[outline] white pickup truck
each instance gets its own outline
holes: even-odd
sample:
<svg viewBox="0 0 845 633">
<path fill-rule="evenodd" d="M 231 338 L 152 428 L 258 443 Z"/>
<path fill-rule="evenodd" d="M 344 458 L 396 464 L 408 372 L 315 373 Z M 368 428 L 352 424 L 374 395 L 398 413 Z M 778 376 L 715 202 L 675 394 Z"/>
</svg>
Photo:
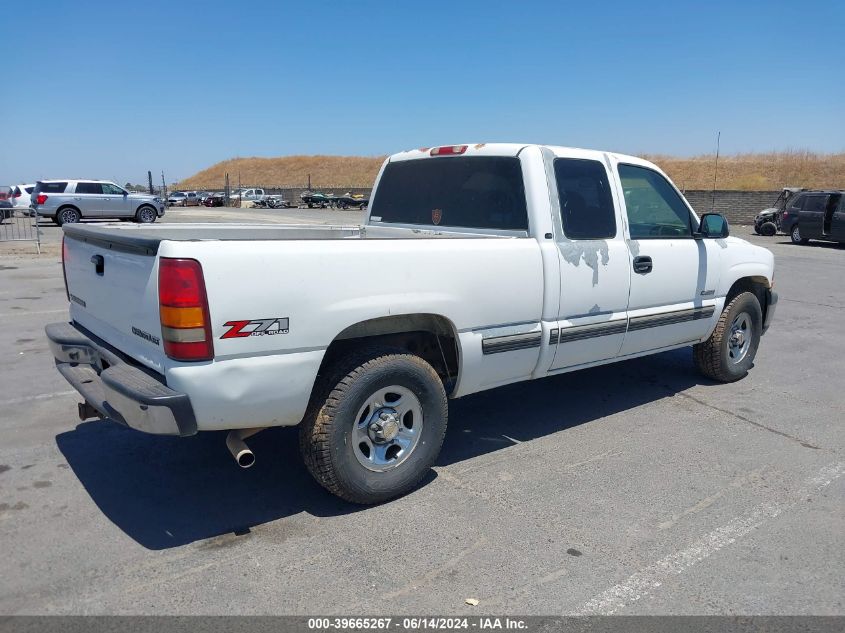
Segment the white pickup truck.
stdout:
<svg viewBox="0 0 845 633">
<path fill-rule="evenodd" d="M 775 308 L 772 253 L 729 235 L 725 218 L 711 213 L 698 218 L 668 178 L 655 165 L 637 158 L 599 151 L 520 144 L 477 144 L 417 149 L 389 156 L 380 171 L 364 225 L 351 227 L 211 224 L 64 226 L 63 261 L 71 322 L 48 325 L 46 331 L 58 369 L 81 395 L 80 418 L 105 417 L 144 432 L 187 436 L 201 431 L 228 430 L 227 444 L 241 467 L 253 464 L 254 456 L 243 440 L 266 427 L 301 425 L 301 449 L 306 466 L 326 489 L 354 503 L 377 503 L 412 490 L 436 460 L 446 431 L 448 400 L 503 385 L 687 346 L 704 375 L 720 382 L 745 377 Z"/>
</svg>

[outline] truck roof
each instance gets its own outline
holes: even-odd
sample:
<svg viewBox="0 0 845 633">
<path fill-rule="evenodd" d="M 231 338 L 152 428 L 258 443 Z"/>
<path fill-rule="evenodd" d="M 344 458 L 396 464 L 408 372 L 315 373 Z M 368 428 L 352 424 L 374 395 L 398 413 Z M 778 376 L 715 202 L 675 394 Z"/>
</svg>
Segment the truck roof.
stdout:
<svg viewBox="0 0 845 633">
<path fill-rule="evenodd" d="M 460 154 L 466 156 L 509 156 L 516 157 L 524 149 L 528 147 L 546 148 L 558 155 L 601 160 L 604 155 L 610 155 L 622 162 L 637 164 L 659 169 L 656 165 L 644 159 L 629 155 L 606 151 L 562 146 L 525 143 L 463 143 L 455 145 L 438 145 L 409 150 L 390 155 L 387 160 L 391 162 L 410 160 L 432 157 L 431 151 L 436 148 L 465 148 Z"/>
</svg>

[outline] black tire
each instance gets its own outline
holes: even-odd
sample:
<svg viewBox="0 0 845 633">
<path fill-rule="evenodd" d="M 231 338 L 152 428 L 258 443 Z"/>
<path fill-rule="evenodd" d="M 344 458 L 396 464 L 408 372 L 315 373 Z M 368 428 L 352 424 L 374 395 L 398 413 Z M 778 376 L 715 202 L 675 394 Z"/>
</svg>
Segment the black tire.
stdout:
<svg viewBox="0 0 845 633">
<path fill-rule="evenodd" d="M 359 504 L 380 503 L 404 494 L 415 488 L 434 463 L 440 451 L 447 426 L 448 408 L 445 390 L 435 370 L 423 359 L 400 350 L 385 348 L 370 348 L 344 358 L 319 381 L 300 429 L 300 450 L 306 466 L 312 475 L 326 490 L 347 501 Z M 406 457 L 396 456 L 397 465 L 381 471 L 371 470 L 364 466 L 356 453 L 362 445 L 355 446 L 352 440 L 356 429 L 366 428 L 381 409 L 366 409 L 365 418 L 358 415 L 378 391 L 394 386 L 409 391 L 416 399 L 421 411 L 419 436 Z"/>
<path fill-rule="evenodd" d="M 136 212 L 135 217 L 135 221 L 138 223 L 154 223 L 157 217 L 157 212 L 153 207 L 144 205 L 140 207 Z"/>
<path fill-rule="evenodd" d="M 81 213 L 74 207 L 63 207 L 58 209 L 55 218 L 56 224 L 60 226 L 66 224 L 79 222 L 81 218 Z"/>
<path fill-rule="evenodd" d="M 720 382 L 733 382 L 744 378 L 753 364 L 762 331 L 762 309 L 756 296 L 750 292 L 743 292 L 731 299 L 724 309 L 711 336 L 705 342 L 693 345 L 693 354 L 697 368 L 707 377 Z M 747 316 L 747 328 L 741 328 L 743 341 L 748 340 L 748 345 L 743 355 L 739 355 L 735 347 L 734 328 L 743 315 Z"/>
<path fill-rule="evenodd" d="M 809 240 L 806 238 L 802 238 L 800 234 L 799 225 L 795 224 L 792 229 L 790 233 L 790 237 L 793 244 L 807 244 Z"/>
<path fill-rule="evenodd" d="M 766 222 L 761 225 L 759 233 L 764 236 L 768 236 L 769 237 L 774 236 L 777 232 L 777 226 L 772 222 Z"/>
</svg>

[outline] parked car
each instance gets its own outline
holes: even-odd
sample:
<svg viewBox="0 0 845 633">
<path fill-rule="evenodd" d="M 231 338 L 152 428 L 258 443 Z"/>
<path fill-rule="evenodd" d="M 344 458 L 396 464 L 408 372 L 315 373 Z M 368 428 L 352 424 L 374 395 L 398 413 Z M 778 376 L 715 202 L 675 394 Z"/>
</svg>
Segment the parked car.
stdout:
<svg viewBox="0 0 845 633">
<path fill-rule="evenodd" d="M 170 194 L 167 199 L 167 206 L 183 206 L 186 198 L 186 193 L 177 191 Z"/>
<path fill-rule="evenodd" d="M 0 199 L 0 221 L 7 220 L 13 217 L 14 213 L 14 209 L 13 205 L 9 200 L 5 199 Z"/>
<path fill-rule="evenodd" d="M 211 192 L 203 191 L 199 191 L 197 192 L 196 192 L 199 200 L 199 204 L 204 204 L 205 200 L 213 194 Z"/>
<path fill-rule="evenodd" d="M 198 193 L 194 191 L 188 191 L 190 192 L 185 192 L 185 196 L 182 202 L 182 206 L 186 207 L 191 206 L 200 206 L 200 197 Z"/>
<path fill-rule="evenodd" d="M 0 186 L 0 201 L 4 201 L 9 199 L 11 197 L 13 189 L 10 187 Z"/>
<path fill-rule="evenodd" d="M 375 186 L 364 226 L 151 226 L 142 233 L 122 226 L 65 226 L 63 258 L 71 322 L 47 325 L 46 334 L 59 371 L 84 398 L 79 417 L 108 417 L 140 431 L 185 436 L 208 430 L 230 430 L 226 443 L 239 466 L 251 466 L 255 457 L 243 440 L 266 427 L 300 425 L 300 446 L 307 468 L 324 488 L 353 503 L 378 503 L 412 490 L 435 463 L 446 431 L 449 399 L 509 384 L 689 346 L 700 372 L 719 382 L 741 380 L 752 367 L 761 337 L 771 322 L 778 297 L 772 288 L 774 258 L 770 251 L 729 235 L 727 220 L 717 213 L 698 217 L 663 171 L 646 160 L 607 152 L 521 144 L 439 146 L 397 154 L 386 159 Z"/>
<path fill-rule="evenodd" d="M 788 187 L 784 187 L 776 199 L 772 207 L 763 210 L 755 217 L 754 224 L 755 233 L 767 236 L 772 236 L 779 232 L 783 232 L 781 225 L 783 212 L 796 194 L 805 190 L 802 188 Z"/>
<path fill-rule="evenodd" d="M 206 197 L 204 201 L 203 200 L 203 205 L 207 207 L 220 207 L 225 206 L 226 202 L 226 198 L 225 194 L 221 193 L 213 193 Z"/>
<path fill-rule="evenodd" d="M 845 243 L 845 197 L 842 191 L 816 191 L 804 192 L 794 198 L 788 208 L 784 210 L 782 224 L 785 232 L 789 234 L 792 242 L 796 244 L 805 244 L 811 239 Z"/>
<path fill-rule="evenodd" d="M 22 185 L 17 185 L 12 188 L 11 193 L 11 198 L 14 206 L 18 208 L 28 208 L 31 204 L 31 195 L 35 188 L 35 184 L 26 184 Z"/>
<path fill-rule="evenodd" d="M 140 223 L 151 223 L 165 214 L 165 204 L 160 198 L 147 194 L 131 193 L 111 181 L 93 180 L 68 180 L 38 181 L 32 194 L 34 210 L 38 216 L 48 218 L 60 225 L 76 223 L 82 218 L 91 219 L 113 218 L 118 219 L 132 219 Z"/>
</svg>

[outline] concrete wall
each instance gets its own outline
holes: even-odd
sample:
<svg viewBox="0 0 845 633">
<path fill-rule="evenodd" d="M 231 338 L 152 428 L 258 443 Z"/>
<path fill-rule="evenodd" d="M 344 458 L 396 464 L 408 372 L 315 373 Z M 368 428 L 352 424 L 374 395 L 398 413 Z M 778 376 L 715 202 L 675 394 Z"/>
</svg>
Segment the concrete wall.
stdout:
<svg viewBox="0 0 845 633">
<path fill-rule="evenodd" d="M 719 190 L 715 191 L 715 206 L 714 203 L 713 191 L 689 190 L 684 193 L 686 198 L 698 215 L 712 211 L 725 215 L 731 225 L 751 225 L 755 215 L 765 208 L 771 207 L 781 191 L 739 191 Z"/>
</svg>

